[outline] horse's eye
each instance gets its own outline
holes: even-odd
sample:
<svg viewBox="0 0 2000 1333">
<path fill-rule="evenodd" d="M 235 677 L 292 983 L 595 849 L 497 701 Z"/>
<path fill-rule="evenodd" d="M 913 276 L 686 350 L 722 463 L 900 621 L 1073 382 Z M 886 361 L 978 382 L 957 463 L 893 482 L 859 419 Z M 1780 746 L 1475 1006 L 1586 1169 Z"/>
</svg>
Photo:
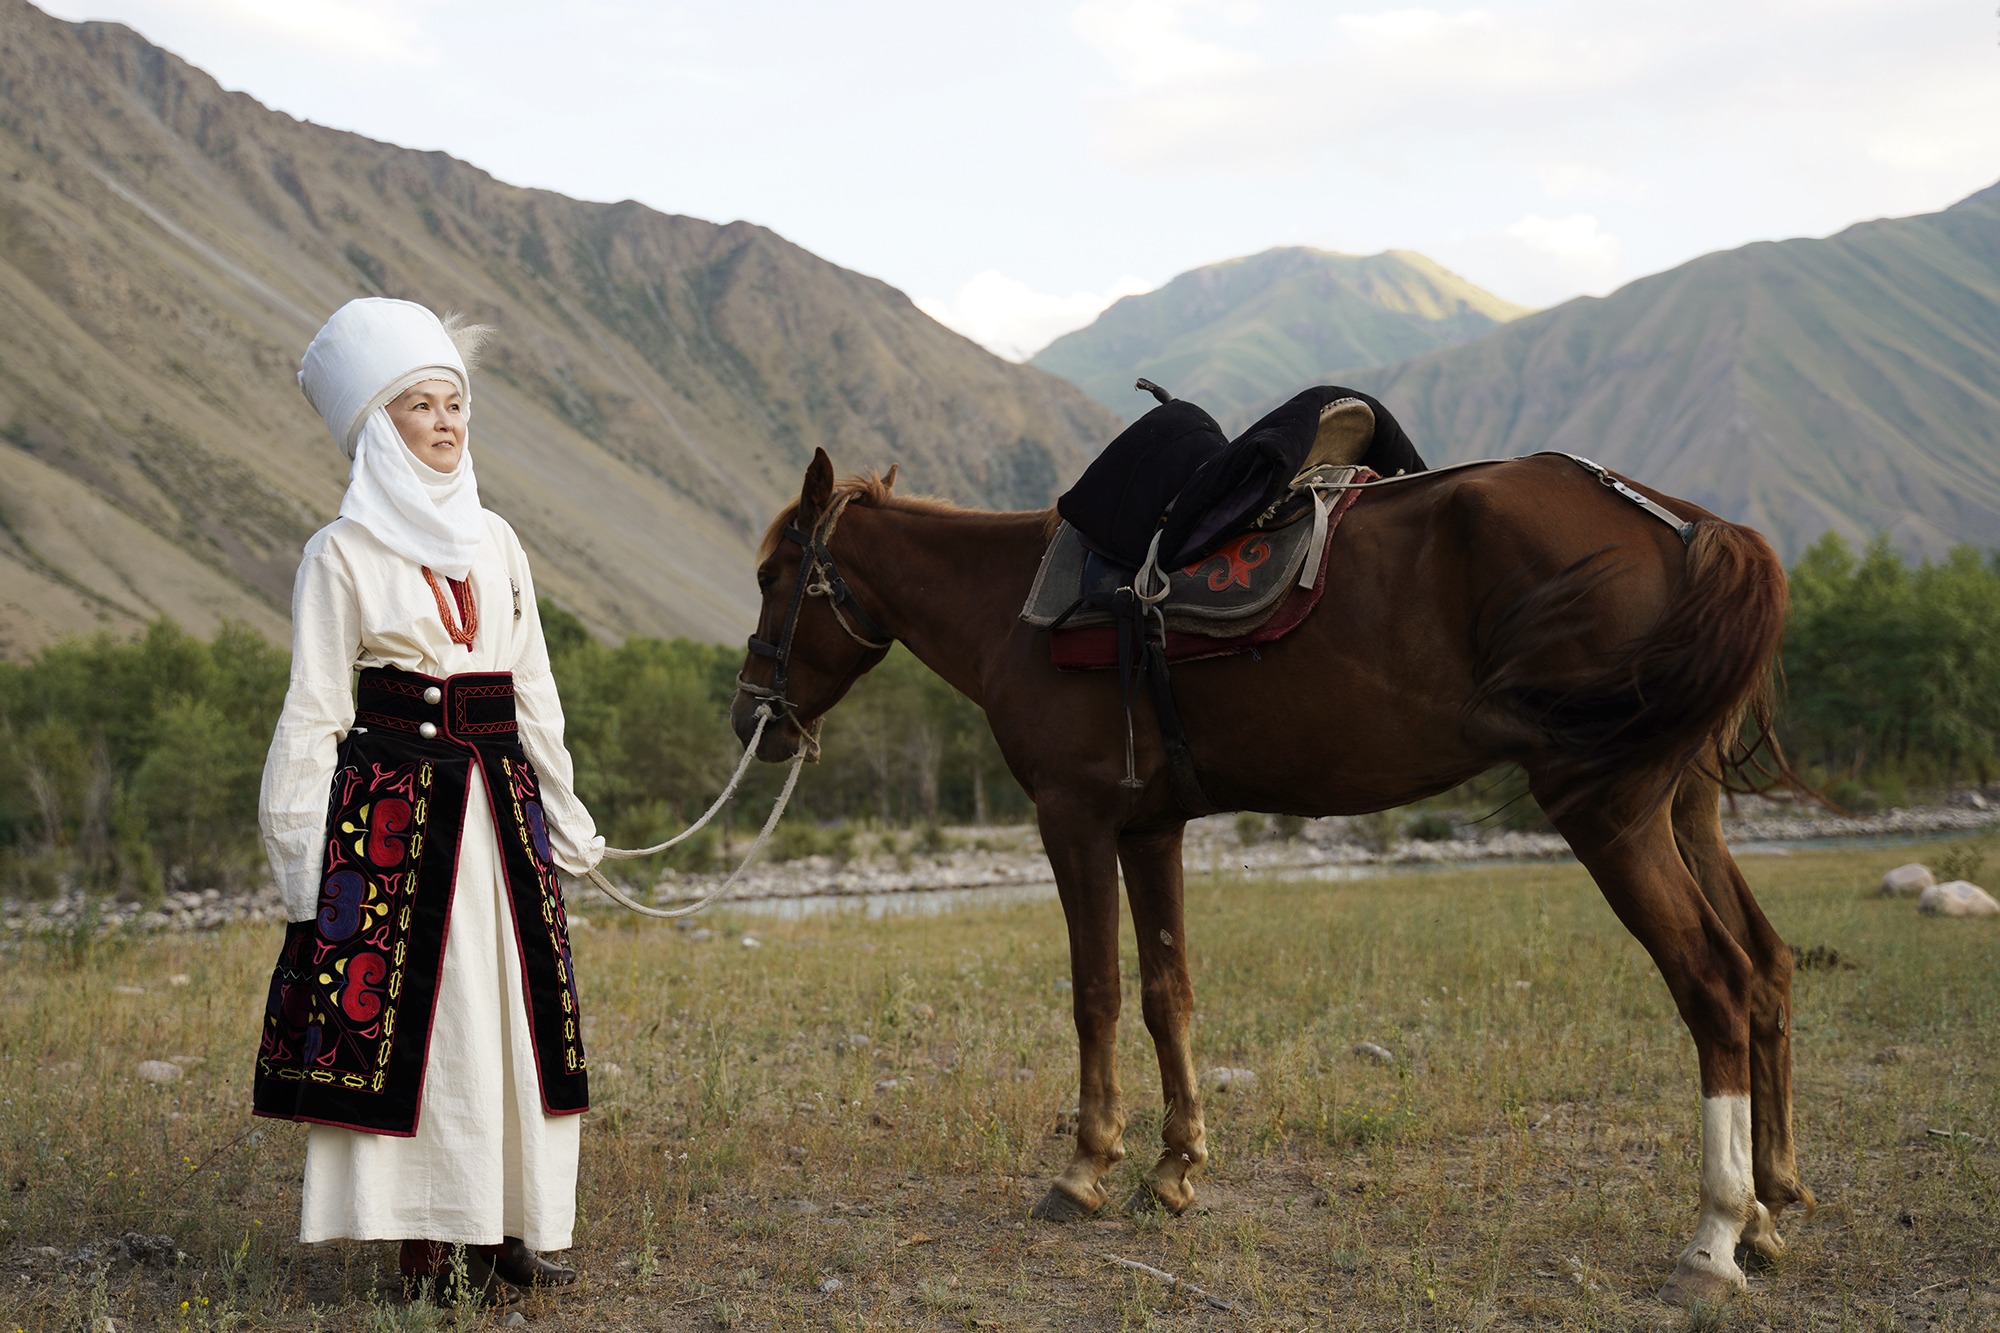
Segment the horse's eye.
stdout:
<svg viewBox="0 0 2000 1333">
<path fill-rule="evenodd" d="M 760 570 L 757 576 L 758 585 L 761 593 L 769 593 L 775 582 L 775 576 L 772 572 Z"/>
</svg>

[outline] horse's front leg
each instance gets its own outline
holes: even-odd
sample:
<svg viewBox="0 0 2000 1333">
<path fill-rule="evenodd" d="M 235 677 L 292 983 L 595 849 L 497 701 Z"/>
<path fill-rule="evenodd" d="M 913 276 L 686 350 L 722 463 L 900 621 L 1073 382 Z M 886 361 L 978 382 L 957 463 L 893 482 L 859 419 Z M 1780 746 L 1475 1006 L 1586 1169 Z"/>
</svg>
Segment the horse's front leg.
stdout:
<svg viewBox="0 0 2000 1333">
<path fill-rule="evenodd" d="M 1108 1200 L 1099 1180 L 1126 1155 L 1122 1141 L 1125 1122 L 1116 1067 L 1116 1032 L 1121 1003 L 1118 958 L 1116 843 L 1110 820 L 1093 817 L 1067 793 L 1038 795 L 1038 821 L 1068 926 L 1073 990 L 1073 1014 L 1079 1042 L 1080 1076 L 1075 1155 L 1032 1212 L 1040 1220 L 1067 1221 L 1096 1212 Z"/>
<path fill-rule="evenodd" d="M 1132 1200 L 1131 1208 L 1162 1205 L 1178 1215 L 1193 1202 L 1194 1191 L 1187 1177 L 1207 1160 L 1204 1125 L 1190 1039 L 1193 995 L 1184 930 L 1182 846 L 1183 825 L 1167 831 L 1123 836 L 1118 843 L 1139 953 L 1144 1018 L 1156 1049 L 1164 1104 L 1163 1151 Z"/>
</svg>

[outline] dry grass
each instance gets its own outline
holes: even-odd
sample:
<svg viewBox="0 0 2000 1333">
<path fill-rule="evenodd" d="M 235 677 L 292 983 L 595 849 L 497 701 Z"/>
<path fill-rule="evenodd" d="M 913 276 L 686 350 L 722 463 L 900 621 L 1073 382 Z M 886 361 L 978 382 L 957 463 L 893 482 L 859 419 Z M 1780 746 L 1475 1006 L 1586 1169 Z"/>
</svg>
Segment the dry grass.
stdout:
<svg viewBox="0 0 2000 1333">
<path fill-rule="evenodd" d="M 1111 1218 L 1062 1229 L 1027 1221 L 1027 1209 L 1071 1147 L 1054 1129 L 1075 1095 L 1063 935 L 1053 902 L 927 919 L 752 924 L 761 948 L 602 915 L 577 937 L 598 1108 L 586 1121 L 576 1295 L 524 1305 L 532 1323 L 552 1328 L 1994 1328 L 2000 1313 L 2000 930 L 1994 922 L 1934 921 L 1864 891 L 1905 849 L 1754 858 L 1746 866 L 1776 924 L 1797 945 L 1828 945 L 1856 967 L 1801 973 L 1796 1001 L 1800 1158 L 1821 1210 L 1786 1227 L 1794 1252 L 1729 1309 L 1690 1317 L 1652 1301 L 1695 1216 L 1697 1119 L 1693 1053 L 1653 969 L 1574 867 L 1508 867 L 1330 885 L 1198 880 L 1190 887 L 1201 1063 L 1254 1068 L 1256 1086 L 1212 1099 L 1213 1160 L 1188 1217 Z M 388 1246 L 294 1244 L 301 1131 L 247 1117 L 245 1082 L 275 931 L 241 929 L 140 943 L 69 968 L 31 947 L 0 965 L 0 1063 L 4 1084 L 0 1328 L 77 1328 L 108 1312 L 122 1328 L 432 1328 L 484 1322 L 391 1300 Z M 1134 1002 L 1123 1040 L 1134 1164 L 1157 1151 L 1157 1076 Z M 177 1268 L 72 1266 L 54 1256 L 129 1230 L 170 1233 L 190 1257 Z M 1171 1271 L 1244 1309 L 1231 1315 L 1106 1261 L 1113 1254 Z M 196 1056 L 185 1081 L 157 1089 L 130 1076 L 139 1059 Z M 1396 1053 L 1393 1066 L 1349 1053 L 1364 1038 Z"/>
</svg>

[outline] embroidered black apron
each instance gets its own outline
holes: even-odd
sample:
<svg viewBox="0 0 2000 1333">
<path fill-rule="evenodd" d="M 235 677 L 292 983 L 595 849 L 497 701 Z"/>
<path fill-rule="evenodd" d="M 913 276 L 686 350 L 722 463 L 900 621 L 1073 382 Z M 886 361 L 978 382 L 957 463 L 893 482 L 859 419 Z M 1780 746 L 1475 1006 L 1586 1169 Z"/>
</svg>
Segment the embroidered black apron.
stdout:
<svg viewBox="0 0 2000 1333">
<path fill-rule="evenodd" d="M 395 669 L 370 668 L 360 675 L 355 726 L 340 746 L 329 802 L 318 915 L 289 925 L 269 991 L 254 1084 L 255 1114 L 399 1136 L 414 1135 L 420 1110 L 433 1016 L 452 902 L 469 782 L 484 782 L 503 863 L 544 1109 L 551 1115 L 587 1110 L 587 1076 L 566 920 L 535 774 L 519 743 L 511 673 L 466 673 L 439 679 Z"/>
</svg>

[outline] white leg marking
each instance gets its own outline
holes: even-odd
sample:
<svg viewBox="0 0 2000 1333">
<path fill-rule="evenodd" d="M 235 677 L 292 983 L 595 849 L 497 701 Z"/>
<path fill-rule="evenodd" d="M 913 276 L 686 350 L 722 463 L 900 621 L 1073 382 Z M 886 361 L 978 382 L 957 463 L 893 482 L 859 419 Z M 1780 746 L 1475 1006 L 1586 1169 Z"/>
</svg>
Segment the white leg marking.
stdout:
<svg viewBox="0 0 2000 1333">
<path fill-rule="evenodd" d="M 1736 1243 L 1757 1214 L 1751 1163 L 1751 1128 L 1750 1099 L 1744 1095 L 1726 1095 L 1702 1099 L 1703 1145 L 1701 1208 L 1694 1240 L 1679 1258 L 1679 1268 L 1723 1281 L 1740 1290 L 1747 1284 L 1734 1258 Z"/>
</svg>

